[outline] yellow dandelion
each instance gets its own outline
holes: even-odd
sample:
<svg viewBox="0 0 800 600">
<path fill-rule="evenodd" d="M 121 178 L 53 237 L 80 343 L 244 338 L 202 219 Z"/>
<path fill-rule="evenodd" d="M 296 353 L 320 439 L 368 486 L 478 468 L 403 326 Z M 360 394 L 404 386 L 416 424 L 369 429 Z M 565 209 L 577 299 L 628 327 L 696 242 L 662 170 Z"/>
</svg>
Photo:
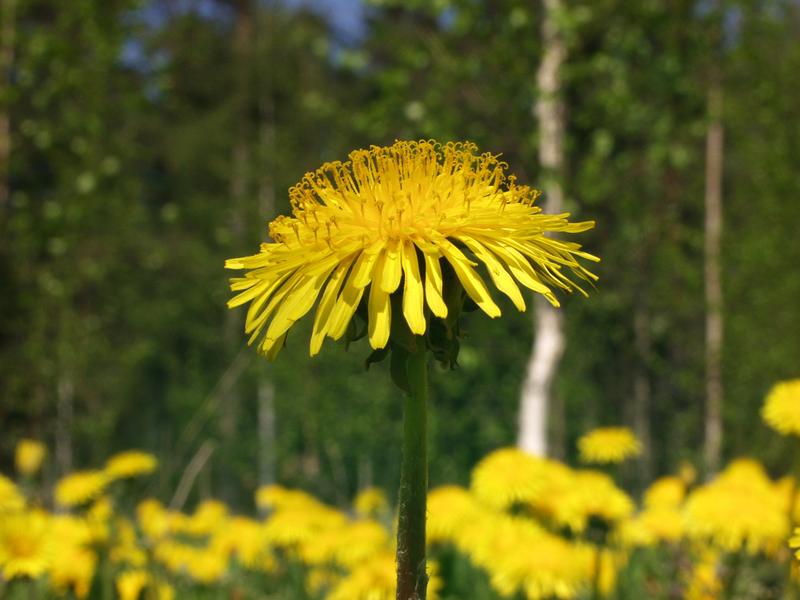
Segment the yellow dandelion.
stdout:
<svg viewBox="0 0 800 600">
<path fill-rule="evenodd" d="M 150 576 L 145 570 L 132 570 L 121 573 L 116 579 L 116 587 L 120 600 L 139 600 L 140 596 L 150 581 Z"/>
<path fill-rule="evenodd" d="M 596 429 L 586 434 L 579 439 L 578 445 L 582 461 L 588 463 L 597 463 L 601 464 L 620 463 L 631 457 L 636 456 L 640 453 L 641 449 L 640 443 L 631 430 L 624 427 L 607 427 Z"/>
<path fill-rule="evenodd" d="M 457 486 L 441 486 L 429 492 L 427 502 L 427 542 L 432 543 L 450 541 L 455 541 L 457 534 L 464 531 L 464 526 L 471 522 L 479 522 L 481 515 L 485 512 L 468 490 Z"/>
<path fill-rule="evenodd" d="M 49 518 L 47 514 L 39 510 L 8 515 L 4 515 L 0 521 L 0 571 L 4 579 L 8 580 L 20 577 L 38 578 L 49 568 L 53 560 L 55 551 L 54 540 L 49 529 Z"/>
<path fill-rule="evenodd" d="M 471 488 L 477 499 L 496 509 L 504 509 L 518 503 L 530 502 L 541 496 L 547 485 L 547 478 L 544 473 L 548 468 L 547 461 L 530 455 L 516 448 L 504 448 L 492 452 L 480 461 L 473 470 Z"/>
<path fill-rule="evenodd" d="M 58 504 L 67 507 L 82 505 L 96 498 L 102 494 L 109 482 L 108 476 L 102 471 L 87 470 L 75 472 L 64 477 L 57 484 L 55 490 L 55 497 Z"/>
<path fill-rule="evenodd" d="M 176 528 L 176 524 L 180 519 L 178 514 L 167 510 L 162 503 L 153 498 L 147 498 L 139 503 L 136 507 L 136 520 L 146 536 L 152 540 L 157 540 L 162 538 L 173 532 Z"/>
<path fill-rule="evenodd" d="M 723 590 L 723 583 L 719 574 L 719 567 L 720 557 L 717 551 L 706 549 L 699 558 L 698 562 L 694 566 L 689 575 L 686 587 L 685 596 L 686 600 L 716 600 L 720 595 Z"/>
<path fill-rule="evenodd" d="M 220 528 L 226 526 L 228 515 L 228 509 L 226 505 L 220 501 L 216 500 L 205 500 L 198 505 L 192 515 L 188 518 L 175 521 L 173 529 L 178 532 L 194 536 L 205 536 L 210 535 Z"/>
<path fill-rule="evenodd" d="M 228 555 L 235 555 L 243 566 L 249 569 L 269 570 L 274 564 L 274 558 L 268 547 L 263 524 L 255 520 L 244 517 L 236 516 L 227 521 L 224 527 L 217 529 L 210 544 L 219 551 Z"/>
<path fill-rule="evenodd" d="M 21 510 L 25 507 L 25 498 L 14 483 L 9 479 L 0 474 L 0 513 L 9 512 L 15 512 Z"/>
<path fill-rule="evenodd" d="M 194 548 L 187 554 L 186 567 L 188 573 L 191 578 L 198 582 L 206 585 L 218 582 L 225 576 L 228 566 L 228 557 L 224 553 L 216 551 L 214 548 Z"/>
<path fill-rule="evenodd" d="M 311 310 L 319 296 L 310 343 L 310 355 L 318 354 L 325 337 L 341 339 L 363 298 L 367 307 L 369 343 L 375 349 L 385 348 L 389 340 L 393 310 L 400 310 L 411 333 L 424 335 L 431 315 L 442 319 L 460 308 L 445 299 L 460 295 L 460 288 L 492 319 L 501 313 L 477 267 L 482 263 L 495 287 L 512 301 L 519 310 L 526 310 L 519 284 L 545 296 L 554 305 L 559 305 L 550 288 L 581 289 L 564 274 L 570 272 L 585 280 L 596 279 L 575 258 L 597 259 L 579 250 L 579 245 L 546 236 L 550 232 L 578 233 L 592 228 L 593 222 L 569 223 L 566 214 L 545 216 L 534 202 L 539 192 L 519 184 L 505 174 L 506 164 L 490 154 L 478 155 L 475 144 L 398 141 L 391 146 L 352 151 L 347 162 L 326 163 L 289 190 L 293 216 L 280 216 L 268 226 L 272 242 L 263 243 L 257 255 L 227 260 L 226 268 L 247 270 L 246 275 L 231 280 L 231 289 L 239 293 L 227 304 L 232 308 L 249 302 L 245 328 L 251 343 L 264 333 L 258 348 L 270 358 L 276 356 L 293 324 Z"/>
<path fill-rule="evenodd" d="M 113 455 L 107 462 L 104 468 L 106 475 L 111 479 L 118 479 L 129 478 L 152 473 L 156 468 L 158 463 L 157 459 L 151 454 L 136 450 L 132 450 Z"/>
<path fill-rule="evenodd" d="M 350 572 L 334 583 L 333 588 L 326 596 L 326 600 L 394 600 L 396 596 L 396 586 L 395 582 L 396 572 L 395 558 L 391 552 L 383 552 L 372 556 L 361 562 Z M 429 577 L 427 589 L 427 599 L 436 600 L 441 583 L 436 574 L 435 565 L 429 564 L 427 568 Z"/>
<path fill-rule="evenodd" d="M 789 542 L 789 546 L 796 551 L 795 556 L 800 560 L 800 528 L 796 528 L 793 537 L 790 538 Z"/>
<path fill-rule="evenodd" d="M 22 439 L 17 445 L 15 451 L 15 465 L 19 474 L 26 476 L 31 476 L 37 473 L 41 466 L 47 452 L 46 446 L 38 441 L 30 439 Z"/>
<path fill-rule="evenodd" d="M 714 548 L 734 552 L 742 548 L 752 553 L 771 550 L 783 545 L 789 533 L 786 515 L 786 499 L 779 486 L 770 480 L 761 465 L 748 459 L 733 462 L 713 481 L 694 490 L 687 498 L 684 511 L 686 532 L 691 539 L 711 544 Z"/>
<path fill-rule="evenodd" d="M 372 516 L 384 513 L 390 508 L 385 493 L 379 488 L 370 487 L 360 491 L 354 500 L 353 507 L 357 514 L 363 516 Z"/>
<path fill-rule="evenodd" d="M 548 510 L 556 523 L 567 527 L 576 532 L 584 532 L 592 519 L 599 519 L 612 526 L 631 516 L 634 508 L 633 502 L 627 494 L 616 486 L 611 478 L 603 473 L 592 471 L 576 471 L 571 484 L 557 496 L 552 497 L 548 505 Z"/>
<path fill-rule="evenodd" d="M 652 483 L 645 492 L 643 501 L 645 506 L 652 508 L 658 507 L 675 508 L 681 505 L 684 499 L 686 491 L 686 486 L 682 478 L 670 476 L 661 478 Z"/>
<path fill-rule="evenodd" d="M 776 383 L 769 392 L 761 413 L 764 420 L 768 425 L 783 435 L 800 435 L 800 378 Z"/>
<path fill-rule="evenodd" d="M 60 548 L 56 554 L 52 565 L 49 571 L 49 582 L 54 591 L 61 595 L 71 591 L 75 598 L 82 599 L 88 596 L 96 570 L 97 562 L 97 555 L 91 550 L 78 546 L 69 546 L 64 548 Z"/>
<path fill-rule="evenodd" d="M 628 546 L 651 546 L 661 542 L 674 543 L 682 538 L 684 531 L 684 518 L 682 512 L 674 507 L 666 506 L 653 506 L 647 508 L 631 519 L 623 522 L 621 529 L 621 539 Z"/>
</svg>

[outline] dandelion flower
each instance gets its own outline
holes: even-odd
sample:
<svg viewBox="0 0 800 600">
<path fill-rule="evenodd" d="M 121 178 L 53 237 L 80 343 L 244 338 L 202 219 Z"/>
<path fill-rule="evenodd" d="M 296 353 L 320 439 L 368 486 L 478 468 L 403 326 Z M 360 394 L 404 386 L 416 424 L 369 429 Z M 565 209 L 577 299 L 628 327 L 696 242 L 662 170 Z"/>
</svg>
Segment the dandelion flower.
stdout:
<svg viewBox="0 0 800 600">
<path fill-rule="evenodd" d="M 602 464 L 620 463 L 631 457 L 636 456 L 640 453 L 641 449 L 640 443 L 632 432 L 626 427 L 608 427 L 606 428 L 598 428 L 581 437 L 578 444 L 582 462 Z"/>
<path fill-rule="evenodd" d="M 686 491 L 686 485 L 680 477 L 671 476 L 661 478 L 652 483 L 645 492 L 643 501 L 646 507 L 652 508 L 656 507 L 673 508 L 680 506 L 684 499 Z"/>
<path fill-rule="evenodd" d="M 112 479 L 118 479 L 129 478 L 152 473 L 156 468 L 158 463 L 157 459 L 151 454 L 135 450 L 131 450 L 113 455 L 107 462 L 104 469 L 105 473 Z"/>
<path fill-rule="evenodd" d="M 425 334 L 431 316 L 443 319 L 459 308 L 447 299 L 461 296 L 459 286 L 490 318 L 498 317 L 501 312 L 477 266 L 484 265 L 493 286 L 510 298 L 518 310 L 526 310 L 519 284 L 545 296 L 554 306 L 559 304 L 551 288 L 580 289 L 564 271 L 588 281 L 596 278 L 577 262 L 577 258 L 597 259 L 579 250 L 579 245 L 546 236 L 550 232 L 578 233 L 591 228 L 594 222 L 570 223 L 566 214 L 544 215 L 534 202 L 539 194 L 505 174 L 506 164 L 490 154 L 478 154 L 475 144 L 399 141 L 390 146 L 353 151 L 346 162 L 326 163 L 289 190 L 293 216 L 280 216 L 269 225 L 270 242 L 262 244 L 259 254 L 227 260 L 225 268 L 246 270 L 245 276 L 232 279 L 230 288 L 238 294 L 227 303 L 231 308 L 249 303 L 245 328 L 251 343 L 264 334 L 257 348 L 271 359 L 277 355 L 291 326 L 317 304 L 310 343 L 310 355 L 318 354 L 325 337 L 341 339 L 364 298 L 368 315 L 368 339 L 374 350 L 388 346 L 393 311 L 398 309 L 412 334 Z"/>
<path fill-rule="evenodd" d="M 25 505 L 25 499 L 15 484 L 9 479 L 0 474 L 0 513 L 18 511 L 23 509 Z"/>
<path fill-rule="evenodd" d="M 557 465 L 552 461 L 535 457 L 516 448 L 503 448 L 493 452 L 480 461 L 473 470 L 471 488 L 476 498 L 494 509 L 506 509 L 516 504 L 533 502 L 544 495 L 551 482 L 554 469 L 558 470 L 561 465 Z"/>
<path fill-rule="evenodd" d="M 354 500 L 353 507 L 357 514 L 365 517 L 377 515 L 387 511 L 389 507 L 385 493 L 379 488 L 370 487 L 360 491 Z"/>
<path fill-rule="evenodd" d="M 795 556 L 800 560 L 800 528 L 796 528 L 793 537 L 790 538 L 789 542 L 789 546 L 796 551 Z"/>
<path fill-rule="evenodd" d="M 92 581 L 96 572 L 97 556 L 92 550 L 78 546 L 69 546 L 58 551 L 49 572 L 49 583 L 54 590 L 61 595 L 71 591 L 77 599 L 86 598 L 90 592 Z"/>
<path fill-rule="evenodd" d="M 717 550 L 736 551 L 743 548 L 752 553 L 773 549 L 783 544 L 789 533 L 786 512 L 785 496 L 777 485 L 768 478 L 762 466 L 752 460 L 735 460 L 713 481 L 694 490 L 687 499 L 685 506 L 685 522 L 686 532 L 690 539 L 711 543 Z"/>
<path fill-rule="evenodd" d="M 71 473 L 58 481 L 55 490 L 55 497 L 58 504 L 67 507 L 82 505 L 96 498 L 102 494 L 109 482 L 108 476 L 103 471 L 88 470 Z"/>
<path fill-rule="evenodd" d="M 767 397 L 761 413 L 765 422 L 771 427 L 784 435 L 800 435 L 800 379 L 778 382 L 772 388 Z"/>
<path fill-rule="evenodd" d="M 0 572 L 5 580 L 9 580 L 18 577 L 39 578 L 50 566 L 55 553 L 54 541 L 49 530 L 48 516 L 44 512 L 38 511 L 31 511 L 3 517 L 0 521 Z"/>
<path fill-rule="evenodd" d="M 15 465 L 18 472 L 25 476 L 31 476 L 37 473 L 46 455 L 47 450 L 45 445 L 38 441 L 30 439 L 22 439 L 17 445 L 15 451 Z"/>
<path fill-rule="evenodd" d="M 116 579 L 116 587 L 120 600 L 138 600 L 142 592 L 146 587 L 150 581 L 150 576 L 145 570 L 132 570 L 121 573 Z"/>
<path fill-rule="evenodd" d="M 396 599 L 395 568 L 395 558 L 390 552 L 376 554 L 363 561 L 340 580 L 326 596 L 327 600 L 392 600 Z M 428 573 L 430 577 L 427 588 L 429 600 L 435 600 L 438 596 L 438 589 L 442 586 L 436 574 L 435 566 L 428 564 Z"/>
</svg>

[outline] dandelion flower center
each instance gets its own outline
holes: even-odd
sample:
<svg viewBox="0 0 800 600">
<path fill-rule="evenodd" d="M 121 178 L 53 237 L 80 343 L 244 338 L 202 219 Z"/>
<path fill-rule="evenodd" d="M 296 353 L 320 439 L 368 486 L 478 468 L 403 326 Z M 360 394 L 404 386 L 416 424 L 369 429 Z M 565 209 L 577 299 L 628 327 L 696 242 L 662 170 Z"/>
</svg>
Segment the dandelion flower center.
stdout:
<svg viewBox="0 0 800 600">
<path fill-rule="evenodd" d="M 375 349 L 385 348 L 390 338 L 392 306 L 391 295 L 400 294 L 403 319 L 412 333 L 423 336 L 431 317 L 444 318 L 451 312 L 446 288 L 451 278 L 491 318 L 501 314 L 479 269 L 484 269 L 496 289 L 508 296 L 519 310 L 526 310 L 519 284 L 545 296 L 553 305 L 559 305 L 550 285 L 566 291 L 581 289 L 562 272 L 566 269 L 586 281 L 596 278 L 576 261 L 576 257 L 597 260 L 575 244 L 546 237 L 547 232 L 577 233 L 593 227 L 593 222 L 569 223 L 566 215 L 544 215 L 534 203 L 539 192 L 519 184 L 504 172 L 507 165 L 491 154 L 477 154 L 477 147 L 471 143 L 397 142 L 392 146 L 353 151 L 346 162 L 326 163 L 289 190 L 293 215 L 277 217 L 268 227 L 272 242 L 263 243 L 257 255 L 227 260 L 226 268 L 247 270 L 246 276 L 232 279 L 231 288 L 238 293 L 229 303 L 230 308 L 250 302 L 245 328 L 251 343 L 264 333 L 259 349 L 271 358 L 278 352 L 290 327 L 317 304 L 309 354 L 318 354 L 324 338 L 341 339 L 363 298 L 367 303 L 369 344 Z"/>
</svg>

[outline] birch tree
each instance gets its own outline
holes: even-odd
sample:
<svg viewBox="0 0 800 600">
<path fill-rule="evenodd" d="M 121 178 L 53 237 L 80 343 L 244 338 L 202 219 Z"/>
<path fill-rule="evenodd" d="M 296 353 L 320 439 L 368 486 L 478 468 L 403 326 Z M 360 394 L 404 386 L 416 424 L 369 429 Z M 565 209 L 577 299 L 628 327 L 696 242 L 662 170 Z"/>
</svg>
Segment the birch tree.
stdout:
<svg viewBox="0 0 800 600">
<path fill-rule="evenodd" d="M 544 211 L 548 213 L 561 213 L 563 206 L 563 192 L 561 178 L 564 162 L 565 107 L 562 95 L 562 67 L 567 55 L 564 34 L 558 22 L 559 13 L 563 10 L 563 0 L 544 0 L 544 11 L 542 23 L 543 52 L 537 75 L 539 95 L 535 107 L 540 133 L 539 155 L 545 199 Z M 520 448 L 535 455 L 546 455 L 548 451 L 547 429 L 552 383 L 564 351 L 565 341 L 561 314 L 544 300 L 537 298 L 535 304 L 535 338 L 522 389 L 518 442 Z"/>
</svg>

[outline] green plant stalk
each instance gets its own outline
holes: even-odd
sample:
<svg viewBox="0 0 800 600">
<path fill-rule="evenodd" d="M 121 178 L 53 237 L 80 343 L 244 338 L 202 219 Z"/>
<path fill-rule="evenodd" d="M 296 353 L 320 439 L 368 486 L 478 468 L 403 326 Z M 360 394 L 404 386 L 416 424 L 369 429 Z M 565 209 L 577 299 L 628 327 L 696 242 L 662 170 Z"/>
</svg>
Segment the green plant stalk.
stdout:
<svg viewBox="0 0 800 600">
<path fill-rule="evenodd" d="M 591 596 L 592 600 L 601 600 L 601 583 L 602 558 L 603 546 L 597 545 L 595 549 L 594 562 L 594 568 L 592 582 L 592 594 Z"/>
<path fill-rule="evenodd" d="M 426 547 L 426 503 L 428 474 L 427 469 L 427 369 L 427 354 L 424 348 L 408 354 L 406 366 L 408 389 L 404 405 L 402 458 L 399 497 L 399 514 L 397 544 L 397 600 L 426 600 L 427 579 L 425 553 Z"/>
</svg>

